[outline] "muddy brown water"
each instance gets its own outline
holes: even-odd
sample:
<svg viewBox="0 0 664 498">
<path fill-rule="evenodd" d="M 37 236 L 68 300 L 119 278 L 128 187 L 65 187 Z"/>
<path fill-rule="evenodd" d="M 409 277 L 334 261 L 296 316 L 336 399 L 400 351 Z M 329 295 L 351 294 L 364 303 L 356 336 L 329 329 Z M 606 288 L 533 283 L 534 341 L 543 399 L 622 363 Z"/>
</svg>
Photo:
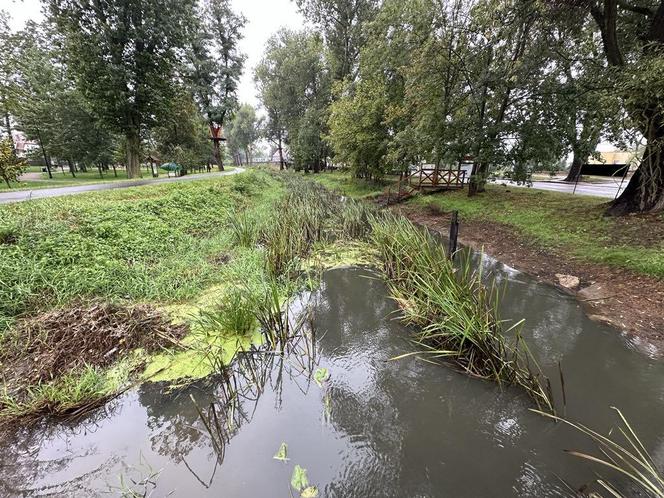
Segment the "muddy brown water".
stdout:
<svg viewBox="0 0 664 498">
<path fill-rule="evenodd" d="M 296 351 L 263 367 L 260 392 L 246 393 L 230 416 L 234 423 L 225 425 L 223 458 L 215 450 L 190 397 L 202 407 L 219 398 L 220 379 L 208 378 L 182 389 L 170 390 L 163 384 L 144 384 L 74 424 L 48 424 L 18 433 L 0 455 L 0 496 L 50 495 L 55 496 L 116 495 L 127 489 L 153 496 L 281 497 L 298 496 L 289 486 L 294 465 L 306 467 L 309 480 L 325 497 L 541 497 L 570 496 L 562 480 L 578 487 L 593 480 L 597 472 L 616 483 L 626 495 L 636 495 L 624 480 L 565 453 L 564 449 L 592 450 L 592 445 L 566 425 L 553 423 L 529 411 L 530 401 L 517 390 L 500 388 L 413 357 L 390 361 L 393 357 L 412 350 L 407 331 L 395 318 L 395 305 L 389 300 L 384 283 L 367 269 L 351 268 L 327 271 L 321 289 L 311 302 L 315 349 L 303 360 Z M 486 257 L 482 267 L 507 286 L 502 306 L 502 318 L 526 318 L 523 334 L 546 372 L 557 379 L 559 361 L 565 373 L 568 416 L 605 432 L 616 420 L 609 406 L 621 407 L 658 463 L 664 462 L 664 362 L 650 358 L 615 330 L 588 320 L 574 299 Z M 311 379 L 316 369 L 326 367 L 331 377 L 320 387 Z M 288 462 L 272 459 L 283 441 L 288 445 Z"/>
</svg>

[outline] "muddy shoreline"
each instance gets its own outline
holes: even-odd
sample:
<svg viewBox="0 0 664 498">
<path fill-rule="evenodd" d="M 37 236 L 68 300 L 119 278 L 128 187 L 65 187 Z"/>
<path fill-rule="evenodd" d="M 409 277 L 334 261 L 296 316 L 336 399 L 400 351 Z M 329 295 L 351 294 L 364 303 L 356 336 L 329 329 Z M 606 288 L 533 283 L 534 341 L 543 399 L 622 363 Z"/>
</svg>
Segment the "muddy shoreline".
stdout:
<svg viewBox="0 0 664 498">
<path fill-rule="evenodd" d="M 624 269 L 582 261 L 553 249 L 545 249 L 528 240 L 512 228 L 498 223 L 461 219 L 459 242 L 477 250 L 481 250 L 504 263 L 575 296 L 591 319 L 608 324 L 630 337 L 631 342 L 651 356 L 664 356 L 664 281 Z M 446 235 L 449 230 L 450 213 L 437 213 L 425 208 L 407 205 L 402 205 L 392 208 L 414 221 Z M 578 278 L 578 285 L 571 287 L 561 285 L 561 275 Z"/>
</svg>

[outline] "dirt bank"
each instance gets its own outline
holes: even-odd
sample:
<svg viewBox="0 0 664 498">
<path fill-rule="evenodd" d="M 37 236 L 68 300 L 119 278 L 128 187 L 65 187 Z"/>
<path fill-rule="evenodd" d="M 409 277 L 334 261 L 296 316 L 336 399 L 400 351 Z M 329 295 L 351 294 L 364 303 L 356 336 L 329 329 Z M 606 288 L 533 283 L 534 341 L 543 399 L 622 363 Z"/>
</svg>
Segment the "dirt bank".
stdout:
<svg viewBox="0 0 664 498">
<path fill-rule="evenodd" d="M 607 323 L 629 335 L 639 348 L 653 355 L 664 356 L 664 281 L 628 270 L 580 261 L 555 249 L 543 248 L 526 239 L 512 228 L 496 222 L 461 220 L 459 240 L 462 244 L 479 249 L 510 266 L 530 274 L 541 281 L 547 282 L 576 296 L 584 307 L 591 319 Z M 436 212 L 419 206 L 401 205 L 394 208 L 414 221 L 447 235 L 449 228 L 449 214 Z M 571 289 L 562 286 L 557 275 L 578 276 L 579 284 Z"/>
</svg>

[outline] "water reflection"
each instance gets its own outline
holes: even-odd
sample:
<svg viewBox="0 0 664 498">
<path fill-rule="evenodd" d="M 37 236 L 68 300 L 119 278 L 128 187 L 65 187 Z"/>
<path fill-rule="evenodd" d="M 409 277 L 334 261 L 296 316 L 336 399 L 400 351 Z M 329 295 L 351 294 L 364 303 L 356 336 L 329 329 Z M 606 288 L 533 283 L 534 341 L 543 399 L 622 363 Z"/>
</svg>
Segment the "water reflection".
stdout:
<svg viewBox="0 0 664 498">
<path fill-rule="evenodd" d="M 147 384 L 125 395 L 73 425 L 44 425 L 18 433 L 0 458 L 0 496 L 46 495 L 88 496 L 111 490 L 116 494 L 121 474 L 139 483 L 155 471 L 153 496 L 289 496 L 290 476 L 295 463 L 307 468 L 310 482 L 319 487 L 322 496 L 563 496 L 569 491 L 558 476 L 564 476 L 573 489 L 595 478 L 595 469 L 562 453 L 565 448 L 592 450 L 588 442 L 562 424 L 555 425 L 528 411 L 531 403 L 519 391 L 476 380 L 413 357 L 395 361 L 389 359 L 412 350 L 407 331 L 395 319 L 395 307 L 382 282 L 366 270 L 346 269 L 326 272 L 321 290 L 312 302 L 313 313 L 294 342 L 245 352 L 228 372 L 174 390 L 163 384 Z M 576 303 L 554 289 L 486 259 L 481 264 L 506 286 L 502 313 L 505 318 L 526 318 L 523 334 L 548 375 L 557 378 L 559 361 L 565 373 L 569 415 L 603 431 L 614 421 L 608 405 L 620 405 L 660 463 L 664 457 L 664 428 L 660 427 L 664 411 L 664 365 L 625 347 L 624 340 L 614 331 L 587 320 Z M 272 459 L 282 442 L 288 444 L 288 463 Z M 313 380 L 319 368 L 326 368 L 331 376 L 320 386 Z"/>
</svg>

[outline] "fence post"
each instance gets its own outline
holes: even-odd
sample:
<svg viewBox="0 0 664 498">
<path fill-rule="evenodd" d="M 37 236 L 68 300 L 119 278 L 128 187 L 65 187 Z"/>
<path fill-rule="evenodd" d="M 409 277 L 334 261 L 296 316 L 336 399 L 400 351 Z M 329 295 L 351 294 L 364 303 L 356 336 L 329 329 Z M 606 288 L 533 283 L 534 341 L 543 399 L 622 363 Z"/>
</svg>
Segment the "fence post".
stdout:
<svg viewBox="0 0 664 498">
<path fill-rule="evenodd" d="M 459 227 L 458 211 L 456 210 L 452 212 L 449 236 L 448 253 L 448 258 L 452 261 L 457 250 L 457 243 Z"/>
</svg>

